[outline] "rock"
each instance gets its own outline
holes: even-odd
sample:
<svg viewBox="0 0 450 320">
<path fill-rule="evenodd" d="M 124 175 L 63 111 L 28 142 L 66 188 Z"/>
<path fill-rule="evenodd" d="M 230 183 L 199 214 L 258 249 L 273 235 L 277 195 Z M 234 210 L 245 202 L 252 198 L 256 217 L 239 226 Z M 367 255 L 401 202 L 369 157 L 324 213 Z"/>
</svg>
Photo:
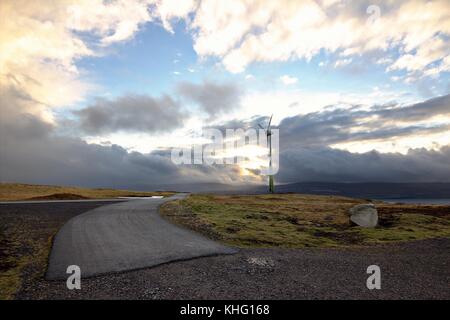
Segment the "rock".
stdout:
<svg viewBox="0 0 450 320">
<path fill-rule="evenodd" d="M 377 226 L 378 222 L 378 214 L 377 210 L 373 204 L 362 204 L 353 207 L 349 209 L 350 220 L 357 225 L 363 227 L 369 228 L 373 228 Z"/>
</svg>

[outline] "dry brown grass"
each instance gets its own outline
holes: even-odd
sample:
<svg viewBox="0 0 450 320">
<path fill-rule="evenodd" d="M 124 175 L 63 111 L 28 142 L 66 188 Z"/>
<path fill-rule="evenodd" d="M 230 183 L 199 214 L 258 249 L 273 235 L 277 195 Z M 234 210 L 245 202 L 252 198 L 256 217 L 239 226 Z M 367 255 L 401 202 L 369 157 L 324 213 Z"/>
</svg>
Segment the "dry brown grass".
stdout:
<svg viewBox="0 0 450 320">
<path fill-rule="evenodd" d="M 141 196 L 169 196 L 173 194 L 173 192 L 162 192 L 158 191 L 152 192 L 142 192 L 125 190 L 105 189 L 99 188 L 93 189 L 64 186 L 39 185 L 12 183 L 0 183 L 0 201 L 11 201 L 36 199 L 37 200 L 56 200 L 91 199 L 101 199 L 121 197 L 132 196 L 140 197 Z"/>
</svg>

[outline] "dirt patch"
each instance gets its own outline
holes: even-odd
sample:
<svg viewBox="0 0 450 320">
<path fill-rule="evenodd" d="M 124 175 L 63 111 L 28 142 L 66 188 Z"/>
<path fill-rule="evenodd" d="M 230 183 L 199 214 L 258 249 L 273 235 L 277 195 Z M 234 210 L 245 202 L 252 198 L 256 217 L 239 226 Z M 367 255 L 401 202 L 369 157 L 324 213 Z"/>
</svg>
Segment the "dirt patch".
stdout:
<svg viewBox="0 0 450 320">
<path fill-rule="evenodd" d="M 294 225 L 301 225 L 301 223 L 297 217 L 287 216 L 288 217 L 283 217 L 283 219 Z"/>
<path fill-rule="evenodd" d="M 314 231 L 314 236 L 318 237 L 322 237 L 334 240 L 341 244 L 347 245 L 352 244 L 360 244 L 364 242 L 365 237 L 362 235 L 356 232 L 350 232 L 340 231 L 336 232 L 324 231 L 316 231 L 315 233 Z"/>
<path fill-rule="evenodd" d="M 441 217 L 450 216 L 450 206 L 440 205 L 407 205 L 397 204 L 389 205 L 384 204 L 380 205 L 377 205 L 377 209 L 380 216 L 386 215 L 401 214 L 415 214 L 428 215 L 437 217 Z"/>
<path fill-rule="evenodd" d="M 226 230 L 227 232 L 232 234 L 235 233 L 239 232 L 242 229 L 238 227 L 227 227 Z"/>
<path fill-rule="evenodd" d="M 55 194 L 45 195 L 43 196 L 33 197 L 25 200 L 80 200 L 91 199 L 91 198 L 76 194 L 68 193 L 57 193 Z"/>
<path fill-rule="evenodd" d="M 1 238 L 0 239 L 0 272 L 8 270 L 15 267 L 17 265 L 16 264 L 8 259 L 9 255 L 9 250 L 8 250 L 13 244 L 12 242 L 7 239 Z"/>
<path fill-rule="evenodd" d="M 245 239 L 241 239 L 242 244 L 259 247 L 276 247 L 277 245 L 277 243 L 272 241 L 265 240 L 252 238 L 247 238 Z"/>
<path fill-rule="evenodd" d="M 284 201 L 284 198 L 280 197 L 267 197 L 266 200 L 275 201 Z"/>
<path fill-rule="evenodd" d="M 255 219 L 268 220 L 269 218 L 268 216 L 261 213 L 251 213 L 253 214 L 248 214 L 243 218 L 248 219 Z"/>
<path fill-rule="evenodd" d="M 400 222 L 401 213 L 391 213 L 387 214 L 385 213 L 380 215 L 379 214 L 378 224 L 380 227 L 387 228 L 391 228 L 398 225 Z"/>
</svg>

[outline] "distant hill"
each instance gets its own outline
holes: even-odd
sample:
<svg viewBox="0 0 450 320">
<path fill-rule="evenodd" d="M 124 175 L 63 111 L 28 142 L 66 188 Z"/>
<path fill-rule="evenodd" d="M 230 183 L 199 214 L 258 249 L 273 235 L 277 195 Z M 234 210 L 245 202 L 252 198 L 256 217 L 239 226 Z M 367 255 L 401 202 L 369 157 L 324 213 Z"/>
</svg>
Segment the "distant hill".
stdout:
<svg viewBox="0 0 450 320">
<path fill-rule="evenodd" d="M 215 183 L 184 183 L 182 184 L 174 184 L 152 185 L 144 185 L 132 186 L 131 189 L 136 190 L 148 190 L 171 191 L 181 192 L 200 193 L 261 193 L 265 190 L 264 186 L 256 185 L 231 184 Z"/>
<path fill-rule="evenodd" d="M 277 186 L 276 190 L 283 193 L 288 192 L 329 195 L 342 195 L 361 198 L 382 198 L 386 199 L 412 198 L 450 198 L 450 183 L 387 183 L 383 182 L 363 183 L 344 183 L 322 182 L 303 182 L 281 185 Z"/>
<path fill-rule="evenodd" d="M 230 194 L 255 194 L 268 193 L 266 185 L 206 183 L 167 184 L 151 185 L 138 185 L 112 186 L 118 189 L 135 190 L 131 191 L 106 189 L 87 189 L 72 187 L 49 186 L 7 183 L 0 183 L 0 200 L 20 200 L 43 196 L 57 196 L 61 193 L 69 193 L 90 198 L 100 198 L 130 195 L 149 195 L 148 192 L 159 193 L 166 191 L 201 193 Z M 298 193 L 322 195 L 340 195 L 358 198 L 379 199 L 450 199 L 450 183 L 388 183 L 384 182 L 358 183 L 313 182 L 297 182 L 299 183 L 279 184 L 274 188 L 277 193 Z"/>
<path fill-rule="evenodd" d="M 45 185 L 14 183 L 0 183 L 0 201 L 31 200 L 70 200 L 93 199 L 105 199 L 121 197 L 133 197 L 154 196 L 169 196 L 173 193 L 167 192 L 152 191 L 150 192 L 141 192 L 126 190 L 120 190 L 100 188 L 93 189 L 68 186 Z"/>
<path fill-rule="evenodd" d="M 362 183 L 346 183 L 324 182 L 300 182 L 296 183 L 277 185 L 275 189 L 277 193 L 301 193 L 323 195 L 340 195 L 361 198 L 387 199 L 414 198 L 443 199 L 450 198 L 450 183 L 388 183 L 384 182 Z M 267 187 L 263 185 L 231 185 L 216 183 L 197 183 L 193 184 L 173 185 L 162 185 L 157 186 L 157 190 L 164 190 L 194 192 L 219 193 L 229 194 L 233 193 L 252 194 L 267 193 Z"/>
</svg>

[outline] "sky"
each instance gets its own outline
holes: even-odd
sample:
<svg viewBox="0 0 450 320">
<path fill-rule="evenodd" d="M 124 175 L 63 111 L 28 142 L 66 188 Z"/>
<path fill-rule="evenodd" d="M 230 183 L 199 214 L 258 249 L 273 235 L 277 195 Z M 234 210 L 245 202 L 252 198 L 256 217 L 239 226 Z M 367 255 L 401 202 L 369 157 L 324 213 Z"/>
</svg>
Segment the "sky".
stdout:
<svg viewBox="0 0 450 320">
<path fill-rule="evenodd" d="M 386 1 L 314 0 L 294 1 L 230 0 L 226 1 L 200 0 L 173 1 L 145 0 L 103 1 L 99 0 L 23 1 L 0 1 L 0 181 L 107 187 L 148 188 L 159 185 L 204 182 L 227 183 L 264 183 L 267 178 L 254 168 L 258 157 L 250 155 L 248 165 L 176 165 L 170 159 L 170 149 L 202 143 L 201 133 L 204 128 L 253 128 L 266 123 L 272 113 L 274 129 L 279 129 L 280 170 L 275 178 L 278 183 L 308 181 L 363 182 L 374 181 L 407 182 L 450 181 L 450 5 L 448 1 L 405 0 Z"/>
</svg>

